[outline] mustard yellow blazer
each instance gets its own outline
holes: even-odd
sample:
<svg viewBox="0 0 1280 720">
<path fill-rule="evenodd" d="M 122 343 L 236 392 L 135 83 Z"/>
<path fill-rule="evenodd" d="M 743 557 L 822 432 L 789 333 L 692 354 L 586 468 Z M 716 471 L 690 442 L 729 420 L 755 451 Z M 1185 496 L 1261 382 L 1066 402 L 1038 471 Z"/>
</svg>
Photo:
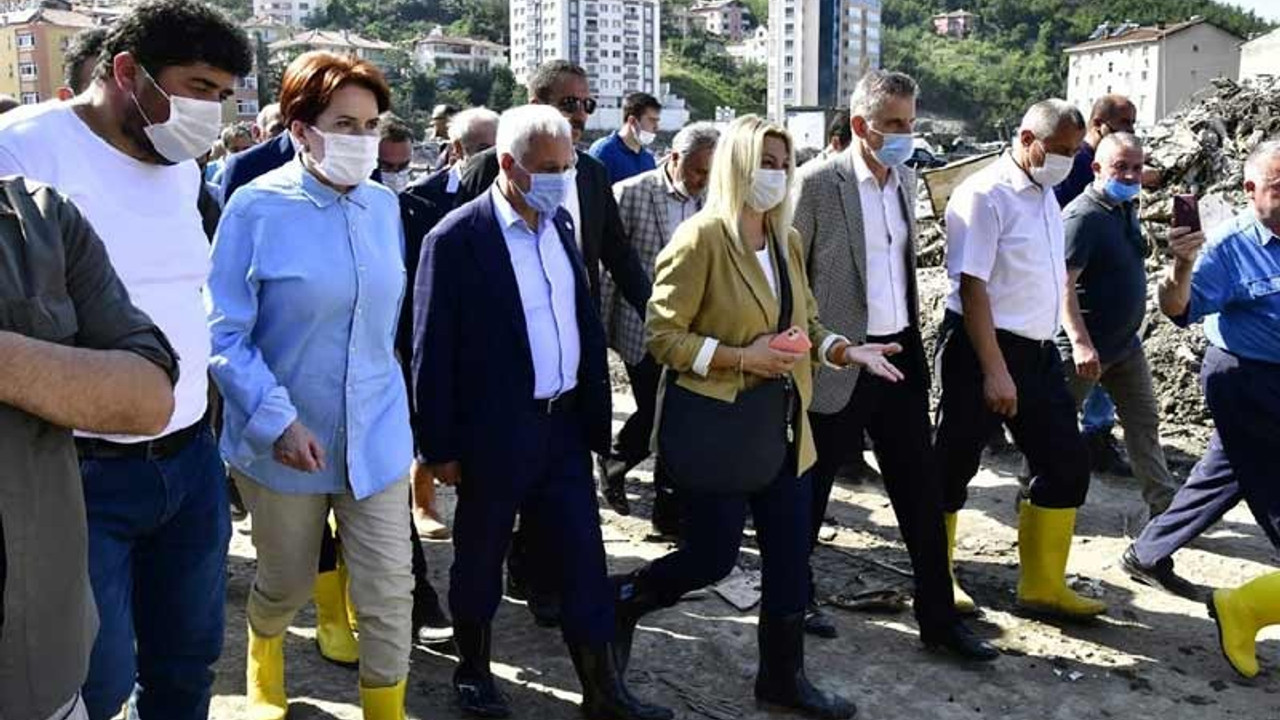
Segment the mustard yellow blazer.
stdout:
<svg viewBox="0 0 1280 720">
<path fill-rule="evenodd" d="M 722 219 L 702 211 L 680 225 L 672 240 L 657 256 L 654 288 L 647 309 L 646 327 L 647 347 L 657 362 L 680 374 L 676 383 L 690 391 L 727 402 L 734 402 L 739 391 L 756 385 L 763 380 L 750 374 L 739 375 L 737 369 L 711 370 L 705 378 L 693 372 L 693 365 L 706 339 L 712 338 L 729 347 L 745 347 L 760 335 L 777 332 L 780 304 L 753 252 L 731 237 Z M 791 324 L 806 329 L 814 347 L 811 356 L 797 361 L 792 374 L 801 402 L 796 475 L 808 470 L 817 459 L 806 413 L 812 396 L 814 362 L 819 362 L 819 349 L 831 333 L 818 320 L 817 305 L 808 282 L 799 234 L 789 227 L 785 254 L 793 301 Z M 658 400 L 659 423 L 661 418 L 662 388 Z"/>
</svg>

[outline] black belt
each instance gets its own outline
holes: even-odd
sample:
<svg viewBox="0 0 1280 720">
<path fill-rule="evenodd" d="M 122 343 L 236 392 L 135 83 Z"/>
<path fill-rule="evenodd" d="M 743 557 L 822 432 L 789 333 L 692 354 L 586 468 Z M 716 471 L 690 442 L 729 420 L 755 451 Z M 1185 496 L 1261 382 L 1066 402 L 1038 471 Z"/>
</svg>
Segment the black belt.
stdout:
<svg viewBox="0 0 1280 720">
<path fill-rule="evenodd" d="M 548 416 L 577 408 L 578 393 L 576 388 L 552 398 L 540 399 L 533 400 L 533 409 L 536 414 Z"/>
<path fill-rule="evenodd" d="M 206 426 L 203 420 L 186 428 L 152 440 L 138 443 L 119 443 L 97 438 L 89 438 L 77 437 L 75 441 L 79 456 L 83 459 L 130 459 L 163 460 L 171 458 L 180 452 L 203 431 Z"/>
<path fill-rule="evenodd" d="M 896 333 L 885 335 L 869 335 L 865 338 L 867 343 L 882 344 L 897 343 L 905 346 L 905 341 L 909 339 L 911 334 L 911 328 L 906 328 Z"/>
</svg>

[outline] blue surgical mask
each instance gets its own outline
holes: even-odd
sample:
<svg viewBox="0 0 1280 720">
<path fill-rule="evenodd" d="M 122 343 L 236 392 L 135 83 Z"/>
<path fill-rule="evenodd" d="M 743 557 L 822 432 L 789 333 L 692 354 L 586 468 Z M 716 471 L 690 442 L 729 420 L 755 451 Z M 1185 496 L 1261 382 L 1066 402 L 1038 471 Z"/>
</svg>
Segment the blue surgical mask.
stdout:
<svg viewBox="0 0 1280 720">
<path fill-rule="evenodd" d="M 912 134 L 893 134 L 874 131 L 883 138 L 883 146 L 878 150 L 874 151 L 875 157 L 881 165 L 888 168 L 900 166 L 910 159 L 914 151 L 914 139 Z"/>
<path fill-rule="evenodd" d="M 576 169 L 571 169 L 563 173 L 531 173 L 525 170 L 530 176 L 530 187 L 528 191 L 521 191 L 527 204 L 541 215 L 553 216 L 558 208 L 562 205 L 569 191 L 576 179 Z"/>
<path fill-rule="evenodd" d="M 1104 192 L 1110 198 L 1120 203 L 1128 202 L 1137 197 L 1141 189 L 1140 184 L 1136 183 L 1133 184 L 1123 183 L 1114 178 L 1108 178 L 1104 185 Z"/>
</svg>

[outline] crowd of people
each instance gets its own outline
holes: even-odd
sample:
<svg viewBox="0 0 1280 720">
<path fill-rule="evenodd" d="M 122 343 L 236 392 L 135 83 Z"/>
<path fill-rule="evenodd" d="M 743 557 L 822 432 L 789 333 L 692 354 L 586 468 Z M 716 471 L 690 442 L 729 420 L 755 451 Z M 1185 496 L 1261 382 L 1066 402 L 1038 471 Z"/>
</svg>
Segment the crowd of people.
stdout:
<svg viewBox="0 0 1280 720">
<path fill-rule="evenodd" d="M 1186 596 L 1196 588 L 1174 572 L 1172 555 L 1244 499 L 1271 542 L 1280 548 L 1280 488 L 1266 447 L 1280 431 L 1280 141 L 1261 142 L 1246 162 L 1250 207 L 1221 229 L 1171 228 L 1158 306 L 1178 324 L 1205 323 L 1204 391 L 1217 426 L 1206 455 L 1183 485 L 1168 471 L 1141 330 L 1147 299 L 1146 244 L 1137 222 L 1145 156 L 1128 99 L 1109 95 L 1086 117 L 1060 99 L 1032 104 L 1006 154 L 959 186 L 947 206 L 948 307 L 932 364 L 923 340 L 916 277 L 916 177 L 908 167 L 920 88 L 901 72 L 868 71 L 823 154 L 800 168 L 789 132 L 756 116 L 682 127 L 661 161 L 652 152 L 663 107 L 642 92 L 627 97 L 621 127 L 583 152 L 577 148 L 596 103 L 583 68 L 553 59 L 531 74 L 527 104 L 503 112 L 440 106 L 432 115 L 432 172 L 413 178 L 414 131 L 392 115 L 387 79 L 368 61 L 322 52 L 304 53 L 285 68 L 279 98 L 252 126 L 222 126 L 222 103 L 253 64 L 251 43 L 220 11 L 186 0 L 150 0 L 72 42 L 61 99 L 4 113 L 0 136 L 0 457 L 10 469 L 0 484 L 0 718 L 207 718 L 215 663 L 222 652 L 231 518 L 249 515 L 258 564 L 247 600 L 246 718 L 280 720 L 287 715 L 284 638 L 301 607 L 315 600 L 318 652 L 356 670 L 365 719 L 402 719 L 413 644 L 452 644 L 457 707 L 466 717 L 509 717 L 514 711 L 491 671 L 492 619 L 504 595 L 526 600 L 537 624 L 561 628 L 590 720 L 663 720 L 674 713 L 634 695 L 626 682 L 638 622 L 734 569 L 750 512 L 763 568 L 756 700 L 810 718 L 853 718 L 855 704 L 814 684 L 806 674 L 805 639 L 839 634 L 819 605 L 810 563 L 836 479 L 861 457 L 868 436 L 912 563 L 920 642 L 971 663 L 994 661 L 1001 653 L 965 625 L 976 606 L 951 569 L 960 515 L 984 447 L 1003 426 L 1028 460 L 1018 511 L 1019 605 L 1029 612 L 1080 621 L 1108 610 L 1065 582 L 1077 511 L 1086 501 L 1091 471 L 1079 413 L 1101 387 L 1112 400 L 1152 519 L 1121 560 L 1135 580 Z M 610 574 L 600 529 L 599 498 L 623 516 L 632 512 L 627 473 L 655 454 L 653 529 L 677 549 L 626 574 Z M 1256 632 L 1280 621 L 1280 572 L 1209 596 L 1224 656 L 1242 676 L 1257 675 Z M 622 358 L 637 408 L 613 436 L 608 349 Z M 420 538 L 453 539 L 446 603 L 429 580 Z M 451 529 L 434 505 L 435 482 L 457 488 Z M 936 425 L 930 415 L 931 374 L 942 387 Z"/>
</svg>

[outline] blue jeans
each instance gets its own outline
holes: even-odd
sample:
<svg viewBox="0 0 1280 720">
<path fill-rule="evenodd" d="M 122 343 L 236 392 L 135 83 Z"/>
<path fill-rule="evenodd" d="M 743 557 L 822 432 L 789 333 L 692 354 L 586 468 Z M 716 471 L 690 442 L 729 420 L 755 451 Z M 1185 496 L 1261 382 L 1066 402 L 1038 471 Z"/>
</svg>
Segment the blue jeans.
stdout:
<svg viewBox="0 0 1280 720">
<path fill-rule="evenodd" d="M 101 621 L 83 694 L 91 720 L 104 720 L 115 715 L 133 692 L 136 715 L 144 720 L 206 720 L 215 664 L 223 646 L 227 551 L 231 532 L 225 470 L 211 432 L 206 428 L 175 455 L 164 460 L 84 458 L 81 463 L 89 533 L 89 573 Z"/>
<path fill-rule="evenodd" d="M 1116 408 L 1111 398 L 1105 389 L 1100 384 L 1095 386 L 1085 400 L 1082 408 L 1081 427 L 1082 433 L 1086 435 L 1099 432 L 1109 433 L 1116 423 Z"/>
</svg>

